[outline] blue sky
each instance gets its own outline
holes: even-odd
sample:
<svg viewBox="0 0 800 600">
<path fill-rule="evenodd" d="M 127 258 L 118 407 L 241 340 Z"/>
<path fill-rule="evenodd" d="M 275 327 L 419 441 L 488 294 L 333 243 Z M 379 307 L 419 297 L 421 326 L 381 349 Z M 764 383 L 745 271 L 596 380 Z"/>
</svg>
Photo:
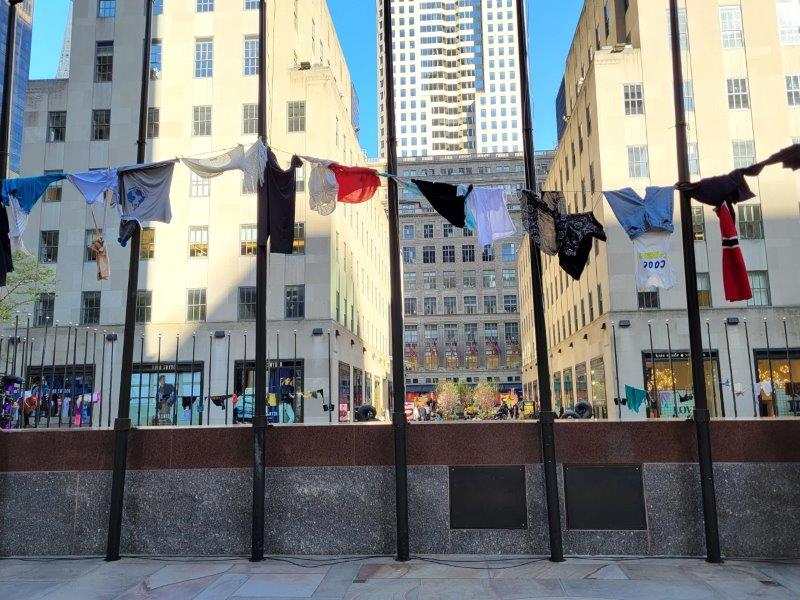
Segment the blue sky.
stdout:
<svg viewBox="0 0 800 600">
<path fill-rule="evenodd" d="M 530 43 L 529 49 L 532 78 L 536 143 L 538 149 L 553 148 L 556 142 L 556 129 L 554 101 L 560 82 L 566 57 L 583 0 L 527 0 L 528 6 Z M 375 0 L 327 0 L 351 70 L 360 100 L 362 145 L 370 156 L 375 154 L 377 145 L 376 89 Z M 34 19 L 33 50 L 30 73 L 32 78 L 49 78 L 54 76 L 57 68 L 67 15 L 69 0 L 39 0 Z M 352 9 L 357 1 L 361 10 Z"/>
</svg>

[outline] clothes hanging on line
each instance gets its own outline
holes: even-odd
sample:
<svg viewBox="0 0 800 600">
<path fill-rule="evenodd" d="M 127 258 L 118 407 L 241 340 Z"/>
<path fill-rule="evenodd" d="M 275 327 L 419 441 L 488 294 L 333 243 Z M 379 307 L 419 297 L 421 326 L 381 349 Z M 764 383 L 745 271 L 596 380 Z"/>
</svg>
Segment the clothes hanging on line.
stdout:
<svg viewBox="0 0 800 600">
<path fill-rule="evenodd" d="M 641 406 L 647 401 L 647 391 L 633 387 L 626 384 L 625 388 L 626 404 L 629 409 L 638 414 Z"/>
<path fill-rule="evenodd" d="M 124 247 L 143 222 L 154 222 L 170 223 L 172 218 L 170 202 L 170 190 L 176 159 L 150 164 L 125 167 L 118 170 L 120 190 L 118 208 L 121 215 L 119 242 Z"/>
<path fill-rule="evenodd" d="M 563 216 L 559 209 L 562 204 L 563 195 L 559 192 L 543 192 L 541 199 L 536 193 L 529 190 L 521 190 L 521 206 L 523 225 L 526 231 L 532 238 L 537 247 L 544 253 L 550 256 L 556 256 L 563 240 L 563 236 L 565 232 Z"/>
<path fill-rule="evenodd" d="M 118 194 L 119 181 L 118 170 L 114 169 L 98 169 L 81 173 L 67 174 L 67 180 L 75 186 L 84 198 L 87 204 L 92 205 L 99 201 L 103 202 L 105 192 L 110 192 L 114 195 L 113 205 Z"/>
<path fill-rule="evenodd" d="M 6 287 L 8 274 L 14 271 L 12 255 L 11 243 L 9 235 L 10 229 L 8 215 L 7 211 L 0 208 L 0 287 Z"/>
<path fill-rule="evenodd" d="M 559 264 L 563 270 L 576 280 L 580 279 L 587 263 L 595 239 L 605 242 L 607 238 L 602 225 L 598 222 L 592 212 L 565 215 L 566 219 L 564 223 L 564 238 L 559 250 Z"/>
<path fill-rule="evenodd" d="M 650 286 L 664 289 L 672 289 L 677 283 L 676 274 L 668 255 L 671 238 L 672 234 L 664 232 L 647 232 L 636 237 L 633 241 L 636 259 L 636 285 L 639 292 L 647 291 Z"/>
<path fill-rule="evenodd" d="M 337 200 L 341 202 L 355 204 L 366 202 L 374 196 L 377 190 L 382 186 L 376 170 L 364 167 L 349 167 L 334 163 L 328 167 L 335 175 L 338 185 L 338 195 Z"/>
<path fill-rule="evenodd" d="M 465 195 L 459 194 L 458 187 L 454 185 L 413 179 L 412 182 L 426 199 L 437 213 L 454 226 L 463 229 L 466 225 L 465 202 L 472 189 L 471 185 Z"/>
<path fill-rule="evenodd" d="M 260 207 L 267 212 L 259 216 L 258 244 L 265 245 L 270 239 L 270 252 L 278 254 L 292 254 L 294 242 L 294 229 L 296 205 L 296 189 L 297 185 L 295 170 L 304 164 L 297 156 L 293 157 L 290 167 L 286 170 L 282 169 L 275 154 L 269 148 L 268 153 L 269 160 L 266 169 L 265 180 L 268 192 L 268 205 Z"/>
<path fill-rule="evenodd" d="M 496 241 L 510 237 L 516 234 L 516 228 L 510 216 L 505 200 L 505 192 L 502 188 L 477 187 L 467 196 L 466 203 L 474 212 L 477 228 L 478 243 L 483 247 L 491 245 Z"/>
<path fill-rule="evenodd" d="M 797 171 L 800 167 L 800 144 L 794 144 L 777 152 L 765 160 L 740 170 L 744 175 L 751 176 L 758 176 L 766 166 L 782 163 L 783 167 Z"/>
<path fill-rule="evenodd" d="M 692 198 L 703 204 L 718 207 L 724 204 L 733 204 L 751 199 L 756 197 L 746 181 L 742 170 L 736 170 L 724 175 L 706 178 L 694 183 L 680 183 L 675 187 L 679 190 L 685 192 Z"/>
<path fill-rule="evenodd" d="M 743 254 L 739 243 L 738 232 L 735 226 L 733 208 L 727 203 L 716 208 L 715 212 L 719 219 L 722 238 L 722 269 L 725 297 L 727 301 L 732 302 L 748 300 L 753 297 L 752 291 Z"/>
<path fill-rule="evenodd" d="M 761 398 L 762 394 L 767 397 L 771 398 L 773 393 L 773 386 L 771 381 L 762 381 L 754 384 L 754 393 L 756 398 Z"/>
<path fill-rule="evenodd" d="M 66 175 L 62 173 L 51 173 L 33 177 L 29 177 L 9 179 L 3 180 L 0 186 L 0 198 L 5 206 L 9 206 L 11 196 L 14 196 L 18 201 L 20 207 L 25 214 L 30 214 L 33 207 L 49 186 L 52 184 L 65 179 Z"/>
<path fill-rule="evenodd" d="M 381 184 L 377 171 L 364 167 L 346 167 L 333 161 L 306 156 L 301 156 L 302 161 L 312 166 L 308 179 L 309 204 L 311 209 L 324 216 L 332 214 L 336 207 L 337 202 L 354 203 L 364 202 L 372 198 Z"/>
<path fill-rule="evenodd" d="M 243 172 L 245 177 L 245 187 L 255 190 L 264 180 L 264 171 L 269 158 L 264 142 L 260 139 L 248 148 L 241 144 L 228 151 L 213 157 L 205 158 L 198 158 L 182 157 L 181 161 L 200 178 L 207 179 L 215 178 L 228 171 L 239 170 Z"/>
<path fill-rule="evenodd" d="M 603 192 L 618 221 L 631 239 L 649 231 L 663 231 L 671 233 L 674 231 L 673 219 L 674 201 L 674 186 L 668 187 L 646 187 L 644 199 L 631 188 L 624 188 L 620 190 Z"/>
<path fill-rule="evenodd" d="M 334 163 L 331 161 L 302 156 L 301 159 L 312 167 L 308 176 L 308 189 L 309 203 L 311 210 L 318 212 L 322 216 L 327 216 L 333 213 L 336 207 L 338 195 L 338 186 L 335 175 L 328 167 Z"/>
<path fill-rule="evenodd" d="M 22 237 L 26 230 L 28 222 L 28 215 L 21 207 L 16 197 L 12 195 L 10 199 L 10 208 L 11 215 L 9 235 L 12 253 L 24 250 L 24 246 L 22 241 Z"/>
</svg>

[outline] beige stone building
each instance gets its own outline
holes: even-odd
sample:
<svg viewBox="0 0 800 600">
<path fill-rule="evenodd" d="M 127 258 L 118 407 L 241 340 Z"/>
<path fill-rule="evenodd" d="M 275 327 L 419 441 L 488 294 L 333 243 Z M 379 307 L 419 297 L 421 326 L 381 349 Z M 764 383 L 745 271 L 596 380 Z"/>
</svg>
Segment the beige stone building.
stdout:
<svg viewBox="0 0 800 600">
<path fill-rule="evenodd" d="M 669 252 L 680 282 L 673 289 L 636 292 L 633 247 L 600 191 L 632 187 L 643 196 L 645 186 L 674 184 L 677 172 L 667 0 L 586 0 L 566 62 L 560 118 L 565 125 L 546 187 L 564 191 L 568 212 L 593 210 L 606 229 L 609 243 L 596 245 L 581 281 L 573 282 L 552 259 L 544 260 L 544 292 L 554 405 L 568 407 L 580 400 L 590 400 L 596 416 L 627 419 L 686 417 L 693 407 L 688 359 L 689 344 L 678 206 L 676 194 L 675 229 Z M 758 197 L 737 206 L 737 224 L 755 298 L 748 302 L 726 303 L 721 272 L 721 239 L 718 221 L 711 208 L 694 203 L 692 215 L 702 315 L 708 398 L 714 416 L 792 415 L 800 412 L 800 333 L 798 279 L 798 175 L 777 166 L 748 181 Z M 800 4 L 795 0 L 681 0 L 680 21 L 692 180 L 722 174 L 763 159 L 800 138 Z M 529 395 L 535 396 L 537 388 L 527 245 L 520 257 L 524 384 Z M 625 384 L 648 391 L 652 406 L 636 411 L 615 405 L 614 398 L 625 394 Z M 753 383 L 765 382 L 774 393 L 755 398 Z"/>
<path fill-rule="evenodd" d="M 157 375 L 165 373 L 180 397 L 204 397 L 236 392 L 245 398 L 239 406 L 246 417 L 251 412 L 254 360 L 256 195 L 245 187 L 240 172 L 202 181 L 180 163 L 175 170 L 171 194 L 173 219 L 170 225 L 155 224 L 144 232 L 141 254 L 132 412 L 134 423 L 152 422 Z M 388 263 L 388 222 L 379 198 L 360 205 L 341 205 L 330 218 L 309 210 L 304 171 L 298 172 L 295 254 L 269 257 L 268 326 L 269 392 L 278 392 L 278 377 L 296 376 L 298 391 L 322 390 L 338 404 L 331 421 L 350 421 L 356 406 L 366 402 L 385 412 L 389 377 L 388 270 L 373 267 Z M 154 19 L 147 160 L 203 155 L 256 141 L 258 108 L 258 1 L 196 0 L 158 3 Z M 142 2 L 75 0 L 70 33 L 68 79 L 32 82 L 26 106 L 23 173 L 28 176 L 50 171 L 74 172 L 135 162 L 143 15 Z M 357 136 L 357 101 L 345 59 L 325 0 L 288 0 L 268 15 L 268 141 L 285 167 L 294 153 L 328 158 L 347 164 L 365 164 Z M 33 309 L 35 325 L 43 325 L 48 317 L 61 323 L 55 363 L 62 366 L 73 361 L 72 349 L 67 357 L 65 324 L 80 324 L 76 362 L 83 363 L 85 330 L 119 334 L 118 341 L 88 347 L 91 365 L 68 371 L 67 380 L 103 393 L 116 413 L 129 250 L 116 244 L 117 218 L 95 209 L 97 222 L 107 224 L 112 271 L 111 280 L 99 282 L 85 246 L 94 227 L 91 211 L 70 183 L 50 190 L 32 213 L 24 243 L 58 271 L 57 295 L 43 296 Z M 329 422 L 320 398 L 306 398 L 295 406 L 304 422 Z M 180 400 L 176 412 L 178 425 L 198 422 L 197 402 L 185 419 Z M 211 404 L 211 423 L 230 422 L 232 415 Z M 46 361 L 49 369 L 53 330 L 51 326 Z M 31 335 L 41 340 L 41 328 Z"/>
</svg>

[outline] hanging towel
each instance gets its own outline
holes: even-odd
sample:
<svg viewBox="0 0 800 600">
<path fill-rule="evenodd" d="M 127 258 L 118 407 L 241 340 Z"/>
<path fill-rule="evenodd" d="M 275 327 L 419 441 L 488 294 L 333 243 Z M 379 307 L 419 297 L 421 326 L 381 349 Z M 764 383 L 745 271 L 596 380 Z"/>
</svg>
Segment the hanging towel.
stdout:
<svg viewBox="0 0 800 600">
<path fill-rule="evenodd" d="M 33 177 L 19 178 L 3 180 L 0 186 L 0 198 L 7 207 L 10 203 L 10 197 L 13 196 L 17 198 L 20 207 L 25 214 L 30 214 L 33 207 L 46 190 L 51 184 L 67 178 L 63 173 L 52 173 Z"/>
<path fill-rule="evenodd" d="M 201 178 L 206 179 L 214 178 L 228 171 L 239 170 L 245 174 L 245 186 L 251 189 L 256 189 L 259 182 L 263 183 L 263 174 L 268 160 L 266 149 L 263 141 L 259 140 L 246 149 L 242 144 L 229 151 L 210 158 L 195 158 L 181 157 L 182 162 L 192 171 Z"/>
<path fill-rule="evenodd" d="M 381 185 L 377 172 L 373 169 L 362 167 L 348 167 L 333 163 L 328 167 L 335 175 L 339 187 L 337 200 L 341 202 L 356 204 L 370 200 Z"/>
<path fill-rule="evenodd" d="M 677 281 L 676 275 L 668 254 L 672 234 L 664 232 L 648 232 L 638 236 L 633 240 L 636 260 L 636 283 L 638 292 L 646 291 L 648 287 L 656 287 L 664 289 L 671 289 L 676 285 Z"/>
<path fill-rule="evenodd" d="M 722 238 L 722 273 L 726 300 L 732 302 L 750 300 L 753 296 L 742 251 L 739 245 L 738 233 L 733 218 L 733 209 L 727 203 L 714 210 L 719 219 Z"/>
<path fill-rule="evenodd" d="M 638 414 L 640 408 L 647 398 L 647 394 L 646 391 L 627 385 L 625 386 L 626 404 L 629 409 Z"/>
<path fill-rule="evenodd" d="M 674 187 L 646 187 L 644 199 L 631 188 L 625 188 L 620 190 L 603 192 L 612 210 L 631 240 L 648 231 L 665 231 L 670 233 L 674 231 L 673 219 L 674 201 Z"/>
<path fill-rule="evenodd" d="M 688 193 L 690 197 L 701 203 L 716 207 L 721 206 L 725 203 L 733 204 L 751 199 L 756 197 L 750 188 L 741 170 L 737 170 L 727 174 L 703 179 L 694 183 L 683 183 L 676 186 L 680 190 Z"/>
<path fill-rule="evenodd" d="M 142 222 L 155 222 L 170 223 L 172 218 L 170 202 L 170 189 L 176 160 L 162 162 L 121 168 L 118 170 L 120 195 L 118 207 L 121 214 L 122 225 L 120 225 L 119 242 L 124 247 L 135 231 L 137 226 L 141 226 Z"/>
<path fill-rule="evenodd" d="M 258 243 L 265 246 L 268 238 L 270 242 L 270 252 L 280 254 L 292 254 L 294 242 L 294 229 L 296 202 L 296 183 L 295 170 L 302 166 L 302 162 L 297 156 L 293 157 L 290 167 L 286 171 L 281 168 L 276 156 L 270 148 L 268 152 L 269 159 L 266 170 L 265 179 L 268 192 L 268 206 L 263 206 L 261 210 L 266 210 L 266 214 L 259 215 Z"/>
<path fill-rule="evenodd" d="M 460 196 L 458 187 L 450 184 L 433 182 L 414 179 L 411 181 L 419 190 L 435 211 L 451 224 L 456 227 L 462 228 L 466 225 L 465 202 L 466 198 L 469 194 L 471 187 L 468 190 L 466 194 Z"/>
<path fill-rule="evenodd" d="M 505 200 L 505 191 L 501 188 L 475 187 L 467 199 L 467 203 L 474 207 L 479 245 L 483 247 L 491 245 L 496 241 L 513 236 L 516 232 L 516 228 L 510 216 Z"/>
<path fill-rule="evenodd" d="M 83 196 L 87 204 L 91 205 L 102 200 L 106 191 L 110 191 L 116 199 L 118 195 L 119 180 L 117 169 L 99 169 L 81 173 L 68 174 L 67 178 L 78 190 Z"/>
</svg>

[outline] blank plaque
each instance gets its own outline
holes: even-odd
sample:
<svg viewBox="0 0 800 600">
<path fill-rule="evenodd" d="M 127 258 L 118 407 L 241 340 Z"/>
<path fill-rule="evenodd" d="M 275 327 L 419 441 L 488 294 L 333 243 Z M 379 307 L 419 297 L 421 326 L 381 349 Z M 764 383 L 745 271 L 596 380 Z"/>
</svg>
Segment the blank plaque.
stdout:
<svg viewBox="0 0 800 600">
<path fill-rule="evenodd" d="M 567 522 L 567 528 L 577 530 L 647 530 L 642 478 L 642 469 L 640 465 L 596 465 L 568 466 L 564 465 L 565 498 Z"/>
<path fill-rule="evenodd" d="M 449 467 L 450 529 L 527 529 L 527 504 L 525 480 L 525 470 L 523 466 L 501 467 Z"/>
</svg>

